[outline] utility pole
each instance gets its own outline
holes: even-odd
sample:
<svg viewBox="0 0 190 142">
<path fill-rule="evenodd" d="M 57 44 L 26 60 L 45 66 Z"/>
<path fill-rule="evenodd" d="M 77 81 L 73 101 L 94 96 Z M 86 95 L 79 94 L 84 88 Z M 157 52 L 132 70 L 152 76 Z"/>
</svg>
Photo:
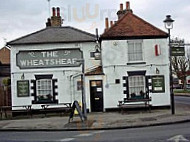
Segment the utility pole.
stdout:
<svg viewBox="0 0 190 142">
<path fill-rule="evenodd" d="M 51 0 L 46 0 L 48 1 L 48 5 L 49 17 L 51 17 L 51 14 L 50 3 Z"/>
</svg>

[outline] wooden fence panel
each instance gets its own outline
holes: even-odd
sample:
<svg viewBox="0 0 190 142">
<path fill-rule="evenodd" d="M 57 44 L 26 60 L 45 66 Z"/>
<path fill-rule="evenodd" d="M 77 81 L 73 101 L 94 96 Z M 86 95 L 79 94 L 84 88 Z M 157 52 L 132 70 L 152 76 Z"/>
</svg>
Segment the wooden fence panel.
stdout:
<svg viewBox="0 0 190 142">
<path fill-rule="evenodd" d="M 11 106 L 11 87 L 10 86 L 4 87 L 5 86 L 0 86 L 0 106 Z"/>
</svg>

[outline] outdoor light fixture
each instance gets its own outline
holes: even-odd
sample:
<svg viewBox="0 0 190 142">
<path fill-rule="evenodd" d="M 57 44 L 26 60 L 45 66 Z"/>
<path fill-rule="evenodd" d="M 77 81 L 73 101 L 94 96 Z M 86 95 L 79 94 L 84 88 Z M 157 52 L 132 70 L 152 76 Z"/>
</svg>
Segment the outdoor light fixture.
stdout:
<svg viewBox="0 0 190 142">
<path fill-rule="evenodd" d="M 167 29 L 172 29 L 173 28 L 173 24 L 174 20 L 171 18 L 171 15 L 167 15 L 165 20 L 164 21 L 166 30 Z"/>
<path fill-rule="evenodd" d="M 156 68 L 156 74 L 159 74 L 160 72 L 158 68 Z"/>
<path fill-rule="evenodd" d="M 172 57 L 171 53 L 172 53 L 171 45 L 170 30 L 171 29 L 173 28 L 173 23 L 174 21 L 171 17 L 171 15 L 167 15 L 165 20 L 163 21 L 165 24 L 165 28 L 168 29 L 169 44 L 169 54 L 170 58 L 169 56 L 170 62 L 170 90 L 171 104 L 171 113 L 174 114 L 175 114 L 174 97 L 173 88 L 173 83 L 172 68 L 172 60 L 171 56 Z"/>
<path fill-rule="evenodd" d="M 94 54 L 95 60 L 100 60 L 101 59 L 101 55 L 100 48 L 98 44 L 96 44 L 95 49 L 95 50 Z"/>
<path fill-rule="evenodd" d="M 21 80 L 24 80 L 25 78 L 24 72 L 21 76 Z"/>
</svg>

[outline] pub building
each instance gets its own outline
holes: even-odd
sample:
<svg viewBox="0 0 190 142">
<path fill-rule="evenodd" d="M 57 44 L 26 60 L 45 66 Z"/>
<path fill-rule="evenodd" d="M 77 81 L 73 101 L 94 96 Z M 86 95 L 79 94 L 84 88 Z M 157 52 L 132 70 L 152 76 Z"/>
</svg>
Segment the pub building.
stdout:
<svg viewBox="0 0 190 142">
<path fill-rule="evenodd" d="M 52 8 L 53 15 L 48 20 L 46 24 L 46 28 L 41 30 L 17 39 L 10 42 L 8 44 L 11 49 L 11 68 L 12 102 L 13 110 L 22 109 L 24 108 L 22 106 L 32 105 L 32 109 L 41 109 L 41 104 L 54 104 L 73 103 L 76 99 L 79 103 L 82 102 L 82 84 L 81 80 L 82 68 L 84 64 L 85 72 L 90 80 L 99 80 L 99 76 L 92 72 L 95 70 L 99 70 L 100 66 L 100 60 L 97 61 L 96 50 L 99 50 L 99 45 L 97 41 L 97 36 L 83 31 L 73 27 L 67 26 L 62 26 L 62 19 L 60 15 L 60 8 Z M 86 87 L 86 95 L 90 96 L 88 91 L 89 87 Z M 92 78 L 91 75 L 95 75 Z M 89 105 L 86 106 L 89 108 Z"/>
<path fill-rule="evenodd" d="M 139 100 L 147 98 L 151 98 L 150 104 L 154 107 L 165 106 L 170 106 L 169 66 L 169 50 L 167 38 L 168 34 L 152 25 L 141 18 L 134 14 L 132 9 L 130 7 L 130 3 L 126 1 L 126 7 L 124 10 L 124 5 L 120 3 L 120 9 L 117 13 L 118 19 L 115 23 L 106 18 L 105 23 L 105 32 L 101 36 L 102 64 L 103 70 L 106 77 L 105 81 L 104 94 L 104 108 L 113 108 L 118 105 L 118 101 L 129 100 Z"/>
<path fill-rule="evenodd" d="M 54 104 L 71 103 L 76 100 L 82 103 L 82 95 L 81 74 L 85 71 L 85 96 L 86 107 L 89 112 L 106 111 L 106 110 L 118 108 L 118 102 L 127 99 L 143 99 L 147 97 L 151 98 L 150 104 L 153 106 L 170 106 L 169 75 L 169 57 L 167 40 L 168 34 L 152 25 L 134 14 L 130 7 L 130 3 L 126 1 L 126 9 L 123 8 L 123 4 L 120 4 L 120 9 L 117 13 L 119 19 L 115 22 L 109 21 L 107 17 L 105 23 L 106 27 L 104 32 L 100 37 L 98 44 L 96 36 L 75 28 L 62 26 L 62 21 L 59 8 L 53 8 L 53 14 L 46 24 L 46 28 L 15 40 L 8 43 L 11 48 L 11 64 L 12 106 L 32 105 L 32 108 L 40 109 L 42 104 Z M 98 61 L 95 55 L 97 50 L 101 52 L 101 57 Z"/>
</svg>

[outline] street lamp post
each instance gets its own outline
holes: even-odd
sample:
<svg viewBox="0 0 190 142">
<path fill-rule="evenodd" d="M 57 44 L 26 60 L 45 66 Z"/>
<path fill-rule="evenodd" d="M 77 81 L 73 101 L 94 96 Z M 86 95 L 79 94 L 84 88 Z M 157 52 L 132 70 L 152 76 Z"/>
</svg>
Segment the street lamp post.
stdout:
<svg viewBox="0 0 190 142">
<path fill-rule="evenodd" d="M 86 97 L 85 84 L 86 86 L 85 81 L 85 61 L 83 53 L 82 55 L 82 59 L 78 60 L 78 63 L 79 61 L 82 65 L 82 100 L 83 114 L 85 121 L 87 120 L 87 112 L 86 101 Z M 101 52 L 100 54 L 98 43 L 95 47 L 96 51 L 94 52 L 95 58 L 95 60 L 100 60 L 100 56 Z"/>
<path fill-rule="evenodd" d="M 174 21 L 171 17 L 171 15 L 167 15 L 165 21 L 164 19 L 165 27 L 167 30 L 168 28 L 169 43 L 169 53 L 170 67 L 170 90 L 171 104 L 171 111 L 172 115 L 175 114 L 174 98 L 173 86 L 173 82 L 172 69 L 172 56 L 171 52 L 172 54 L 171 44 L 170 29 L 174 28 L 173 27 L 173 23 Z"/>
<path fill-rule="evenodd" d="M 85 59 L 81 60 L 82 66 L 82 101 L 83 113 L 85 121 L 87 120 L 87 116 L 86 103 L 86 99 L 85 86 L 85 60 L 83 60 Z"/>
</svg>

